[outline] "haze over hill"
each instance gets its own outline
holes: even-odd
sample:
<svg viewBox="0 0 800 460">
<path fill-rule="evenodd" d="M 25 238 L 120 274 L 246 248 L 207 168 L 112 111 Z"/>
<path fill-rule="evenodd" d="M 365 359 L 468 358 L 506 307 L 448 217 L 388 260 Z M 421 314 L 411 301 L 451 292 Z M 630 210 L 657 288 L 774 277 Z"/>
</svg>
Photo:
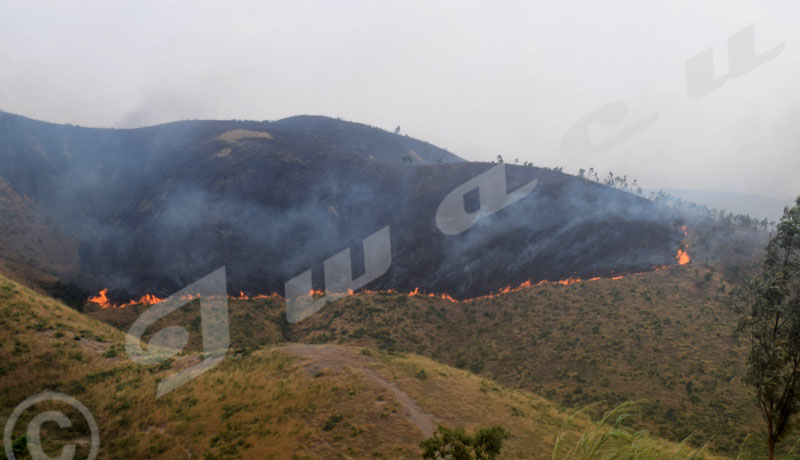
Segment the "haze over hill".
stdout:
<svg viewBox="0 0 800 460">
<path fill-rule="evenodd" d="M 736 214 L 747 214 L 754 218 L 762 219 L 767 218 L 771 221 L 779 221 L 783 214 L 783 207 L 793 205 L 795 197 L 788 197 L 783 199 L 753 194 L 736 193 L 708 190 L 697 190 L 666 189 L 662 191 L 676 198 L 706 206 L 710 209 L 724 210 Z"/>
<path fill-rule="evenodd" d="M 684 235 L 677 215 L 651 201 L 562 173 L 533 167 L 507 165 L 500 173 L 508 194 L 526 185 L 532 188 L 518 201 L 479 219 L 472 228 L 455 235 L 445 234 L 436 220 L 440 205 L 452 191 L 494 167 L 487 163 L 466 163 L 453 154 L 426 143 L 359 124 L 319 117 L 295 117 L 274 122 L 230 121 L 188 121 L 131 130 L 93 129 L 44 123 L 9 114 L 0 114 L 0 168 L 5 212 L 10 214 L 0 256 L 10 264 L 23 264 L 77 285 L 87 295 L 108 287 L 114 298 L 124 300 L 147 293 L 166 295 L 225 265 L 231 292 L 284 294 L 284 283 L 311 268 L 312 289 L 324 289 L 322 262 L 351 247 L 354 277 L 364 271 L 362 240 L 383 231 L 390 246 L 391 264 L 366 288 L 447 293 L 456 297 L 474 297 L 527 281 L 612 276 L 672 264 Z M 455 202 L 469 214 L 487 206 L 486 198 L 473 187 Z M 58 246 L 59 251 L 41 249 Z"/>
</svg>

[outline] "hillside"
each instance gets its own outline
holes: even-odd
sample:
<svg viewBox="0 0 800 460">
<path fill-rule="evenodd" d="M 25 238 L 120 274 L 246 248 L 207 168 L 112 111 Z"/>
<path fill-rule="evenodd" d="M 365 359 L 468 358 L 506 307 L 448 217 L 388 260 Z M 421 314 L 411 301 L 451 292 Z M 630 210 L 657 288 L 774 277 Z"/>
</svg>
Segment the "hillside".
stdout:
<svg viewBox="0 0 800 460">
<path fill-rule="evenodd" d="M 361 456 L 378 447 L 377 456 L 414 458 L 418 443 L 438 419 L 456 425 L 515 424 L 508 458 L 528 458 L 531 446 L 543 458 L 565 411 L 596 403 L 594 417 L 626 400 L 646 400 L 643 416 L 633 424 L 673 442 L 707 443 L 713 451 L 732 456 L 749 433 L 760 433 L 760 420 L 750 392 L 742 386 L 743 347 L 733 340 L 732 292 L 748 276 L 763 247 L 766 232 L 711 218 L 698 209 L 679 209 L 556 171 L 532 167 L 462 162 L 429 144 L 362 125 L 319 117 L 295 117 L 274 122 L 192 121 L 131 130 L 92 129 L 49 124 L 0 113 L 0 273 L 65 300 L 81 314 L 6 281 L 3 384 L 8 388 L 7 410 L 33 388 L 49 388 L 89 399 L 114 443 L 112 454 L 172 458 L 191 448 L 209 452 L 209 458 L 281 456 L 289 446 L 304 445 L 309 457 Z M 144 331 L 147 341 L 169 326 L 186 327 L 188 348 L 173 361 L 143 369 L 124 358 L 123 334 L 153 303 L 221 267 L 226 267 L 232 356 L 196 381 L 161 400 L 149 400 L 160 378 L 198 362 L 203 328 L 198 307 L 181 308 Z M 346 296 L 304 320 L 286 313 L 287 281 L 297 278 L 300 293 L 318 298 L 325 290 Z M 441 225 L 459 219 L 439 216 L 444 202 L 470 220 L 464 229 L 446 232 Z M 494 387 L 526 407 L 509 406 L 509 400 L 483 401 Z M 113 308 L 145 294 L 148 302 Z M 205 413 L 220 415 L 213 423 L 197 421 Z M 348 281 L 371 274 L 351 292 Z M 396 405 L 377 399 L 381 391 L 395 398 Z M 280 438 L 269 451 L 261 439 Z M 363 399 L 343 389 L 371 392 Z"/>
<path fill-rule="evenodd" d="M 370 289 L 422 290 L 444 292 L 458 298 L 474 297 L 529 280 L 556 280 L 571 277 L 613 276 L 673 263 L 683 237 L 679 216 L 657 204 L 634 195 L 551 170 L 525 166 L 467 163 L 429 144 L 362 125 L 319 117 L 296 117 L 274 122 L 218 121 L 189 121 L 132 130 L 96 129 L 51 124 L 0 113 L 0 212 L 13 217 L 3 224 L 9 232 L 0 235 L 0 257 L 9 267 L 24 259 L 32 274 L 41 273 L 40 283 L 64 298 L 87 298 L 106 288 L 116 304 L 146 294 L 166 296 L 224 265 L 227 269 L 229 293 L 285 294 L 285 283 L 311 269 L 311 289 L 324 290 L 323 261 L 351 248 L 354 277 L 364 272 L 363 240 L 384 230 L 387 242 L 380 243 L 391 262 L 363 287 Z M 449 202 L 455 213 L 483 216 L 464 232 L 441 230 L 440 204 L 460 190 Z M 491 177 L 489 189 L 515 198 L 490 199 L 476 188 L 460 189 L 481 177 Z M 408 155 L 420 157 L 423 162 L 403 160 Z"/>
<path fill-rule="evenodd" d="M 450 365 L 468 369 L 511 386 L 531 390 L 569 407 L 578 407 L 600 400 L 607 408 L 626 400 L 648 399 L 647 429 L 676 441 L 693 434 L 696 442 L 710 441 L 715 448 L 734 453 L 746 435 L 760 428 L 760 417 L 741 381 L 745 349 L 731 340 L 736 318 L 730 308 L 729 287 L 718 274 L 707 268 L 677 267 L 667 270 L 635 275 L 619 279 L 535 287 L 493 298 L 460 303 L 422 297 L 374 295 L 342 301 L 301 323 L 289 337 L 314 343 L 345 343 L 418 353 Z"/>
<path fill-rule="evenodd" d="M 173 363 L 140 367 L 125 358 L 122 333 L 5 279 L 0 279 L 0 325 L 2 329 L 0 386 L 0 423 L 5 424 L 8 414 L 22 400 L 41 390 L 68 392 L 86 405 L 97 421 L 101 439 L 100 459 L 137 458 L 164 459 L 187 458 L 223 459 L 310 458 L 419 458 L 418 444 L 437 424 L 472 427 L 500 424 L 513 432 L 501 458 L 550 458 L 554 440 L 568 414 L 545 399 L 525 391 L 513 390 L 464 370 L 455 369 L 419 356 L 356 347 L 293 345 L 257 348 L 230 354 L 222 364 L 157 400 L 154 387 L 160 378 L 197 360 L 195 352 L 182 353 Z M 78 420 L 79 414 L 59 405 L 49 408 L 64 411 L 72 420 L 75 428 L 59 433 L 67 440 L 86 432 L 86 424 Z M 44 435 L 46 451 L 52 452 L 60 446 L 52 429 Z M 36 412 L 31 408 L 16 424 L 15 438 Z M 78 443 L 78 455 L 86 455 L 87 443 Z M 586 426 L 588 419 L 578 418 L 576 428 Z M 675 449 L 664 442 L 664 449 Z"/>
<path fill-rule="evenodd" d="M 686 265 L 613 279 L 578 282 L 567 285 L 553 283 L 521 289 L 497 296 L 459 303 L 437 297 L 381 292 L 358 293 L 331 304 L 295 326 L 286 322 L 282 298 L 230 299 L 232 346 L 241 352 L 287 341 L 316 344 L 340 344 L 422 355 L 445 364 L 470 371 L 508 386 L 539 394 L 566 408 L 575 408 L 599 401 L 607 409 L 627 400 L 647 399 L 646 416 L 636 424 L 675 442 L 691 436 L 694 444 L 709 442 L 714 451 L 735 454 L 748 434 L 760 433 L 761 421 L 751 394 L 741 382 L 745 347 L 731 337 L 737 319 L 731 308 L 733 287 L 723 267 Z M 120 309 L 101 309 L 89 302 L 86 306 L 87 314 L 125 329 L 147 307 L 133 306 Z M 175 324 L 197 324 L 196 313 L 181 310 L 157 324 L 156 330 Z"/>
</svg>

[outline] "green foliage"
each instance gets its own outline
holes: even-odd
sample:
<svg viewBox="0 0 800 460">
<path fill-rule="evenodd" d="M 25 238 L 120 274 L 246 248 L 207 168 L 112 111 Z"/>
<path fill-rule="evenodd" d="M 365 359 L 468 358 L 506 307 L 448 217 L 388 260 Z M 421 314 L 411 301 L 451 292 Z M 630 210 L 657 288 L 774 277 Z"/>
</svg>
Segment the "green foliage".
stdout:
<svg viewBox="0 0 800 460">
<path fill-rule="evenodd" d="M 27 434 L 17 438 L 12 441 L 12 451 L 17 460 L 26 460 L 31 458 L 27 448 L 28 438 Z M 8 460 L 4 450 L 0 450 L 0 460 Z"/>
<path fill-rule="evenodd" d="M 493 460 L 501 453 L 503 441 L 510 437 L 510 432 L 499 426 L 478 429 L 473 435 L 468 435 L 463 428 L 449 429 L 440 425 L 432 437 L 421 442 L 420 446 L 423 450 L 423 459 L 436 460 Z"/>
<path fill-rule="evenodd" d="M 800 390 L 800 196 L 794 207 L 785 209 L 776 234 L 769 242 L 760 275 L 753 279 L 743 297 L 745 307 L 741 309 L 742 316 L 737 329 L 749 340 L 751 346 L 747 358 L 747 368 L 744 381 L 755 390 L 760 410 L 767 426 L 767 439 L 769 458 L 774 458 L 775 443 L 786 435 L 790 421 L 800 408 L 800 400 L 797 395 Z"/>
</svg>

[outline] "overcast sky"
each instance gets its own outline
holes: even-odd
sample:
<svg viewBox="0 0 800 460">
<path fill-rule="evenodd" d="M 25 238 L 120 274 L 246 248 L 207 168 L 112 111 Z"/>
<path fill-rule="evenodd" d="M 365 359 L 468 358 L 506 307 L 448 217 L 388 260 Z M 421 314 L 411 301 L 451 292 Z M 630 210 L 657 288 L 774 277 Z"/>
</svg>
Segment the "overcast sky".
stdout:
<svg viewBox="0 0 800 460">
<path fill-rule="evenodd" d="M 800 194 L 800 3 L 793 1 L 689 0 L 516 2 L 407 0 L 401 1 L 157 1 L 109 2 L 0 0 L 0 109 L 47 121 L 88 126 L 133 127 L 197 118 L 274 120 L 297 114 L 321 114 L 393 129 L 400 124 L 403 133 L 440 145 L 469 160 L 488 161 L 498 154 L 543 166 L 564 166 L 567 172 L 590 167 L 635 177 L 646 187 L 732 191 L 784 198 Z M 703 73 L 703 57 L 691 61 L 701 70 L 687 75 L 687 62 L 711 47 L 713 73 Z M 605 107 L 606 124 L 596 123 L 597 110 Z M 748 49 L 748 31 L 753 30 L 755 51 Z M 734 41 L 730 67 L 728 38 Z M 687 79 L 694 92 L 694 98 L 687 93 Z"/>
</svg>

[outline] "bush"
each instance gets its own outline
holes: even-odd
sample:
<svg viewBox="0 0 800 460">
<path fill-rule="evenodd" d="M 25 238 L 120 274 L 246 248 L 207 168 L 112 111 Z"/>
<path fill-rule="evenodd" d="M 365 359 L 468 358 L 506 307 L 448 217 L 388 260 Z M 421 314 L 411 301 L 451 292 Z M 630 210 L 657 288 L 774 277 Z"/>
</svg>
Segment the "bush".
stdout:
<svg viewBox="0 0 800 460">
<path fill-rule="evenodd" d="M 423 459 L 436 460 L 440 459 L 457 460 L 493 460 L 500 454 L 504 440 L 510 438 L 510 432 L 499 426 L 494 426 L 477 430 L 474 435 L 468 435 L 463 428 L 449 429 L 440 425 L 432 437 L 421 442 L 420 446 L 423 450 Z"/>
<path fill-rule="evenodd" d="M 28 442 L 28 435 L 24 435 L 12 441 L 12 451 L 14 455 L 17 459 L 29 458 L 27 446 Z M 0 451 L 0 460 L 7 460 L 8 458 L 4 451 Z"/>
<path fill-rule="evenodd" d="M 324 424 L 323 427 L 323 431 L 330 431 L 334 429 L 338 423 L 342 421 L 344 417 L 340 414 L 334 414 L 336 415 L 332 415 Z"/>
</svg>

